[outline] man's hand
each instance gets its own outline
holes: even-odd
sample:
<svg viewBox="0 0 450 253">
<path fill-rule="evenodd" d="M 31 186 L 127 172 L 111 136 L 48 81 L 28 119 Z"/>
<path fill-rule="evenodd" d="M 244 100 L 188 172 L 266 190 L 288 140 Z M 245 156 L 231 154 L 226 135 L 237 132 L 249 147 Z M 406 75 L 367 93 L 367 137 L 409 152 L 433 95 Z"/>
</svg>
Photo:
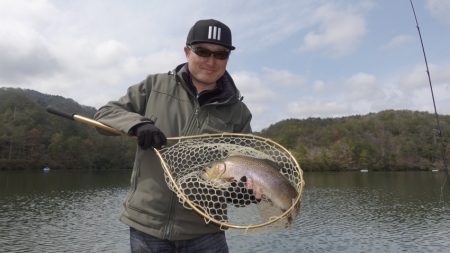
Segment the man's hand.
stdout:
<svg viewBox="0 0 450 253">
<path fill-rule="evenodd" d="M 154 124 L 150 123 L 142 123 L 144 124 L 137 125 L 134 130 L 134 133 L 137 137 L 139 146 L 144 150 L 149 148 L 152 147 L 159 149 L 164 145 L 166 145 L 167 141 L 167 140 L 166 136 L 162 133 L 160 129 L 154 126 Z"/>
</svg>

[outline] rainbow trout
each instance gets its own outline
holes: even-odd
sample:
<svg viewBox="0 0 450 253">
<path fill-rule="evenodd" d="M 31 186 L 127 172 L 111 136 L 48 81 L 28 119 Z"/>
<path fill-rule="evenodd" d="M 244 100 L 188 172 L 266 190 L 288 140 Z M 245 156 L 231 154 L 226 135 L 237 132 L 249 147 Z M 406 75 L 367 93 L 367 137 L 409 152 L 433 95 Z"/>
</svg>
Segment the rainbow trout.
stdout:
<svg viewBox="0 0 450 253">
<path fill-rule="evenodd" d="M 201 177 L 206 180 L 215 181 L 227 181 L 238 180 L 244 176 L 253 180 L 253 189 L 259 188 L 264 196 L 270 200 L 273 204 L 284 212 L 290 208 L 297 197 L 298 193 L 296 190 L 284 176 L 280 173 L 278 165 L 274 162 L 266 159 L 260 159 L 244 156 L 234 155 L 221 160 L 215 161 L 206 166 L 205 171 Z"/>
</svg>

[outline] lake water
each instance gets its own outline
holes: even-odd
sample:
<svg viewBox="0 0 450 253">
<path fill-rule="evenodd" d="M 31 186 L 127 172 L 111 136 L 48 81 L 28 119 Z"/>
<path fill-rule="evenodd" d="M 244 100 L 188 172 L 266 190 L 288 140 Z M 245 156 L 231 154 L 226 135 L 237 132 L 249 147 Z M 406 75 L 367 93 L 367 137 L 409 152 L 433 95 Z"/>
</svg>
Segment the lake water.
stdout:
<svg viewBox="0 0 450 253">
<path fill-rule="evenodd" d="M 303 195 L 301 211 L 292 229 L 284 231 L 246 235 L 237 230 L 227 231 L 227 239 L 231 252 L 431 252 L 450 252 L 450 191 L 447 187 L 441 192 L 445 177 L 444 173 L 420 172 L 375 172 L 363 173 L 305 173 L 306 188 Z M 0 252 L 130 252 L 128 228 L 117 220 L 129 183 L 130 172 L 93 172 L 71 171 L 29 172 L 4 172 L 0 173 Z"/>
</svg>

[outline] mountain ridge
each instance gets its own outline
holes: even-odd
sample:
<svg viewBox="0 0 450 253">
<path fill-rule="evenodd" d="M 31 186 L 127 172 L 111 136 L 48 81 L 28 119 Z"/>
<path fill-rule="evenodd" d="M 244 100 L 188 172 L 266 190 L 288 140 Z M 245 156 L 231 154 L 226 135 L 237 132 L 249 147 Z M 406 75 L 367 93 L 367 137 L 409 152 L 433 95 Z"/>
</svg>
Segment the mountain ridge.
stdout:
<svg viewBox="0 0 450 253">
<path fill-rule="evenodd" d="M 439 115 L 443 133 L 442 137 L 436 133 L 435 115 L 430 113 L 406 110 L 385 110 L 375 113 L 334 118 L 285 119 L 275 123 L 255 134 L 272 139 L 288 149 L 296 157 L 304 171 L 320 171 L 324 170 L 347 171 L 363 169 L 378 170 L 429 170 L 446 167 L 441 153 L 443 149 L 448 161 L 450 150 L 446 136 L 450 131 L 450 115 Z M 64 119 L 46 112 L 47 106 L 53 106 L 64 112 L 77 114 L 92 118 L 96 110 L 94 107 L 81 105 L 72 99 L 42 93 L 32 90 L 12 88 L 0 88 L 0 169 L 39 167 L 49 163 L 52 167 L 70 169 L 112 169 L 131 168 L 136 144 L 125 137 L 113 138 L 100 135 L 93 127 Z"/>
</svg>

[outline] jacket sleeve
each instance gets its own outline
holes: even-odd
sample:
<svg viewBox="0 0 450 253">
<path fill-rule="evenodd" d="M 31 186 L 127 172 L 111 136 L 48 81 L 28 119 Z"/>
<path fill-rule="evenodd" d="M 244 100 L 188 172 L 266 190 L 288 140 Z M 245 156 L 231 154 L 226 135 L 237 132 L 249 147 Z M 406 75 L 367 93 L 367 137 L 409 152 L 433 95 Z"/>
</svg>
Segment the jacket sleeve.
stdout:
<svg viewBox="0 0 450 253">
<path fill-rule="evenodd" d="M 248 134 L 252 133 L 252 129 L 250 124 L 252 116 L 251 114 L 250 114 L 247 121 L 245 123 L 241 131 L 241 133 L 250 133 Z"/>
<path fill-rule="evenodd" d="M 136 125 L 145 122 L 151 122 L 151 120 L 144 117 L 146 108 L 147 100 L 151 92 L 151 78 L 147 78 L 147 79 L 138 84 L 129 87 L 126 94 L 116 101 L 111 101 L 99 108 L 94 117 L 98 121 L 112 127 L 125 133 L 128 133 Z"/>
<path fill-rule="evenodd" d="M 237 132 L 251 134 L 252 132 L 251 123 L 252 115 L 250 111 L 247 106 L 243 103 L 242 102 L 243 108 L 243 123 L 240 130 Z"/>
</svg>

